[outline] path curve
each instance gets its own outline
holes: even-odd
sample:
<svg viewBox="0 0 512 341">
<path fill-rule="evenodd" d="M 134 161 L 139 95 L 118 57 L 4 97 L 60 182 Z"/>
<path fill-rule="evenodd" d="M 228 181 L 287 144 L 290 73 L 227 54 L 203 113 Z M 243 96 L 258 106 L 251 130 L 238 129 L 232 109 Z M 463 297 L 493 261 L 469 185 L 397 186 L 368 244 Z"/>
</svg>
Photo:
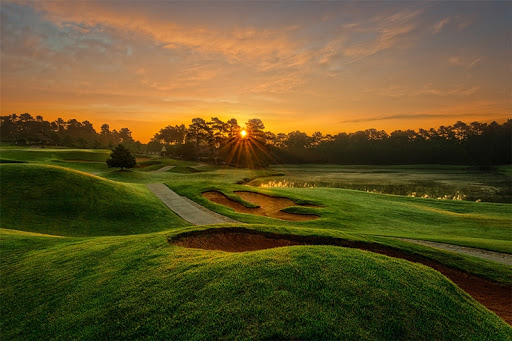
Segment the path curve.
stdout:
<svg viewBox="0 0 512 341">
<path fill-rule="evenodd" d="M 176 166 L 165 166 L 161 168 L 153 171 L 151 172 L 165 172 L 175 167 Z"/>
<path fill-rule="evenodd" d="M 417 244 L 428 246 L 453 252 L 485 259 L 507 265 L 512 266 L 512 255 L 510 254 L 486 250 L 475 248 L 456 245 L 436 242 L 431 241 L 419 240 L 404 238 L 392 237 L 392 238 Z"/>
<path fill-rule="evenodd" d="M 194 202 L 187 198 L 180 196 L 162 183 L 155 183 L 153 184 L 147 184 L 148 189 L 154 194 L 170 209 L 182 218 L 194 225 L 204 225 L 224 223 L 239 223 L 239 222 L 223 216 L 208 209 Z"/>
</svg>

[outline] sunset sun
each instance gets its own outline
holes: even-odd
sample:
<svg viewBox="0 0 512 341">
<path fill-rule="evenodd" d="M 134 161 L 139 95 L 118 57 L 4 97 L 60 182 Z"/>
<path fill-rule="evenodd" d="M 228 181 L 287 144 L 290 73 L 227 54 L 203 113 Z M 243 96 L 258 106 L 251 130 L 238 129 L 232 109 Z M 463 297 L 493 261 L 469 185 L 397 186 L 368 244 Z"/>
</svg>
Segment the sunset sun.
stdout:
<svg viewBox="0 0 512 341">
<path fill-rule="evenodd" d="M 240 134 L 242 138 L 246 138 L 248 134 L 246 130 L 245 129 L 241 131 Z"/>
</svg>

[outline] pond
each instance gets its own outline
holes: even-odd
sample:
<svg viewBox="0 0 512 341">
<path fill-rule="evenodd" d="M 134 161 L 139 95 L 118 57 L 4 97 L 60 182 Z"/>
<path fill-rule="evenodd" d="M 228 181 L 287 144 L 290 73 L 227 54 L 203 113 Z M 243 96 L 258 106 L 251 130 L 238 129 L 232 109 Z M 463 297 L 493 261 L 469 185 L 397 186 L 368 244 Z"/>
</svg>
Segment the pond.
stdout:
<svg viewBox="0 0 512 341">
<path fill-rule="evenodd" d="M 333 166 L 323 167 L 306 165 L 302 167 L 294 166 L 282 167 L 272 167 L 285 175 L 259 178 L 253 180 L 248 184 L 257 187 L 282 187 L 311 188 L 322 187 L 352 189 L 370 192 L 414 197 L 431 198 L 446 200 L 459 200 L 507 203 L 512 203 L 512 177 L 508 174 L 490 170 L 481 171 L 466 167 L 421 167 L 417 168 L 405 167 L 362 166 L 359 168 L 355 166 Z"/>
</svg>

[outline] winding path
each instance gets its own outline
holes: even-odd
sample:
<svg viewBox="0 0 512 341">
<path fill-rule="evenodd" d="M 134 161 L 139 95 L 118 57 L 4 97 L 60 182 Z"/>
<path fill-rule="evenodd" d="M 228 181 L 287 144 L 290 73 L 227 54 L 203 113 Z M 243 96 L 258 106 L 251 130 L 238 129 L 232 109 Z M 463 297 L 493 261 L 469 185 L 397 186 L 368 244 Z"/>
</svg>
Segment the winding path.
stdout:
<svg viewBox="0 0 512 341">
<path fill-rule="evenodd" d="M 239 223 L 239 222 L 211 211 L 187 198 L 180 196 L 162 183 L 155 183 L 153 184 L 147 184 L 148 189 L 154 194 L 170 209 L 182 218 L 194 225 L 204 225 L 224 223 Z"/>
<path fill-rule="evenodd" d="M 512 266 L 512 255 L 510 254 L 486 250 L 475 248 L 442 243 L 422 240 L 418 240 L 405 238 L 397 238 L 393 238 L 413 243 L 432 247 L 466 255 L 472 256 L 489 260 L 497 262 L 503 264 Z"/>
<path fill-rule="evenodd" d="M 151 172 L 165 172 L 175 167 L 176 166 L 165 166 L 161 168 L 153 171 Z"/>
</svg>

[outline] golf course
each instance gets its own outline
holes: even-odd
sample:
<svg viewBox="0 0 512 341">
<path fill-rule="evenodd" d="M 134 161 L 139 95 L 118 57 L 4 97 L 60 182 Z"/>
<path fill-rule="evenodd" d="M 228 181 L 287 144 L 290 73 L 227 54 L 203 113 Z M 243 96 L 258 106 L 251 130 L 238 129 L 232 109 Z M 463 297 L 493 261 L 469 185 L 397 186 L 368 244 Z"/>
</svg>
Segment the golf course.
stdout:
<svg viewBox="0 0 512 341">
<path fill-rule="evenodd" d="M 0 270 L 1 334 L 3 340 L 125 340 L 129 339 L 178 340 L 512 340 L 512 207 L 510 201 L 511 167 L 505 165 L 481 174 L 464 166 L 413 165 L 403 166 L 356 166 L 278 165 L 263 169 L 236 168 L 148 155 L 136 155 L 138 166 L 124 171 L 106 166 L 111 150 L 0 146 L 1 231 L 0 236 Z M 456 196 L 461 183 L 469 195 Z"/>
</svg>

